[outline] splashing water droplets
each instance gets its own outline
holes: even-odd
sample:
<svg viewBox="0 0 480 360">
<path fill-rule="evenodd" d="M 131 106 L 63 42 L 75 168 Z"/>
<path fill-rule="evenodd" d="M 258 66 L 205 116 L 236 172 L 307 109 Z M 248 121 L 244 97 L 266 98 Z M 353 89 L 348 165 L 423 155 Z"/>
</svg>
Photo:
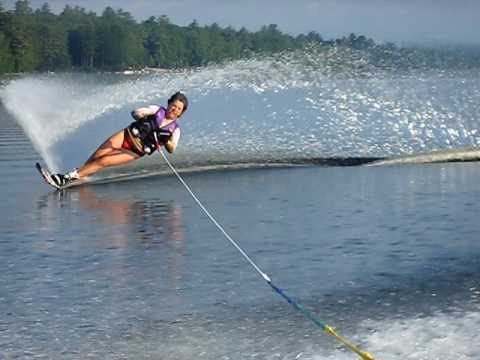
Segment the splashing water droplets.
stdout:
<svg viewBox="0 0 480 360">
<path fill-rule="evenodd" d="M 238 158 L 276 158 L 284 156 L 326 157 L 331 156 L 391 156 L 447 147 L 478 146 L 480 141 L 477 131 L 478 126 L 480 79 L 477 73 L 453 72 L 447 76 L 445 71 L 439 72 L 418 69 L 406 71 L 381 68 L 370 63 L 362 53 L 341 48 L 319 49 L 312 48 L 271 56 L 253 58 L 188 70 L 162 72 L 154 75 L 141 74 L 132 76 L 114 74 L 29 76 L 12 81 L 0 90 L 1 101 L 25 130 L 35 147 L 51 167 L 55 168 L 57 161 L 52 149 L 60 142 L 68 144 L 69 136 L 88 123 L 101 122 L 108 118 L 123 116 L 125 124 L 132 108 L 150 103 L 165 104 L 167 98 L 174 92 L 180 90 L 186 93 L 191 101 L 191 108 L 181 124 L 185 129 L 177 158 L 195 162 L 197 158 L 214 158 L 220 161 L 234 161 Z"/>
</svg>

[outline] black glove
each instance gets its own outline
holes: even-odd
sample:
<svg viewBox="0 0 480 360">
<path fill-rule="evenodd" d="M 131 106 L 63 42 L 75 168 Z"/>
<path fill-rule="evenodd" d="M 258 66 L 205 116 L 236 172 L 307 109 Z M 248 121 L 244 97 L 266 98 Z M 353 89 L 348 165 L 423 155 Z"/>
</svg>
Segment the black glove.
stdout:
<svg viewBox="0 0 480 360">
<path fill-rule="evenodd" d="M 153 128 L 154 130 L 156 126 L 155 119 L 151 116 L 138 120 L 134 122 L 130 125 L 130 130 L 133 135 L 134 136 L 143 139 L 147 138 L 152 132 Z"/>
<path fill-rule="evenodd" d="M 155 129 L 156 138 L 159 144 L 159 145 L 163 145 L 171 138 L 172 134 L 173 133 L 168 130 L 163 129 L 159 128 L 161 129 Z"/>
</svg>

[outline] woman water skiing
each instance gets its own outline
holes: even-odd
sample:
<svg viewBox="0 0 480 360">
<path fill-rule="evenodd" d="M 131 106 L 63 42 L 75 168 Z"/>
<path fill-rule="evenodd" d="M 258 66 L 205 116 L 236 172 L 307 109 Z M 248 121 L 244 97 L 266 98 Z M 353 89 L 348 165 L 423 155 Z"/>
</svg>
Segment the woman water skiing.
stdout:
<svg viewBox="0 0 480 360">
<path fill-rule="evenodd" d="M 138 159 L 147 154 L 151 154 L 163 145 L 170 154 L 176 149 L 180 136 L 180 130 L 177 121 L 188 108 L 188 100 L 184 94 L 177 92 L 168 99 L 167 108 L 152 105 L 134 110 L 131 116 L 136 120 L 129 126 L 114 134 L 103 143 L 90 157 L 82 167 L 65 174 L 51 174 L 51 179 L 56 187 L 60 188 L 67 185 L 71 182 L 85 178 L 107 167 L 122 165 Z"/>
</svg>

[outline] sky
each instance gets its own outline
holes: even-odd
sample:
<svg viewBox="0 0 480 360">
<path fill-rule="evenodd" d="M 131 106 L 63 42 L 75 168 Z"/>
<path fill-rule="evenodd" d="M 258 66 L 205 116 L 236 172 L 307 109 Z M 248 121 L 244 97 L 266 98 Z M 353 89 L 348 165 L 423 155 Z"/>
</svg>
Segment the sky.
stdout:
<svg viewBox="0 0 480 360">
<path fill-rule="evenodd" d="M 136 0 L 31 0 L 32 7 L 37 8 L 47 1 L 53 12 L 58 13 L 68 4 L 73 6 L 77 5 L 100 14 L 107 5 L 116 9 L 121 8 L 131 13 L 138 22 L 152 16 L 167 15 L 173 24 L 186 25 L 195 20 L 201 25 L 209 25 L 215 22 L 222 26 L 232 26 L 237 30 L 244 27 L 251 31 L 257 31 L 262 25 L 277 24 L 280 31 L 294 35 L 316 30 L 324 39 L 329 39 L 347 36 L 352 32 L 358 35 L 364 35 L 380 42 L 391 41 L 400 44 L 435 44 L 454 43 L 480 45 L 480 0 Z M 13 8 L 15 0 L 2 0 L 4 5 L 8 10 Z"/>
</svg>

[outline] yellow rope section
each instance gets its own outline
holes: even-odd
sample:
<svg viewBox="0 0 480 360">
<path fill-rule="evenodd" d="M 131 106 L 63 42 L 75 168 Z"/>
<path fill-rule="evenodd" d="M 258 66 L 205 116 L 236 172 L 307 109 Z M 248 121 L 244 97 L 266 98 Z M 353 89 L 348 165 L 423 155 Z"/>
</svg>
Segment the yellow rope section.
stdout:
<svg viewBox="0 0 480 360">
<path fill-rule="evenodd" d="M 367 352 L 363 351 L 362 351 L 336 332 L 331 326 L 325 325 L 324 329 L 326 333 L 333 336 L 334 337 L 352 351 L 361 357 L 362 359 L 367 360 L 376 360 L 373 356 L 373 355 Z"/>
</svg>

